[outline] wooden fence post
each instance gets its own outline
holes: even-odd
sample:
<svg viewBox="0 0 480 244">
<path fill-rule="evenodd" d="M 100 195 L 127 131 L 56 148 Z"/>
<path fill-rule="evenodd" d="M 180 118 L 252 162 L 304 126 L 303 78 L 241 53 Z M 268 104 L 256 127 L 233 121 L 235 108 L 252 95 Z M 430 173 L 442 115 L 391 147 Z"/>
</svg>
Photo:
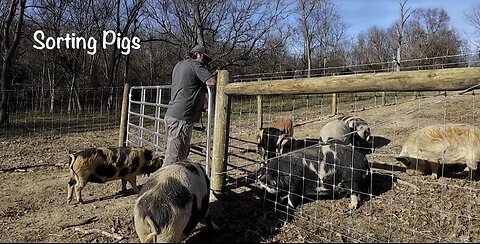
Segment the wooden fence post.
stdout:
<svg viewBox="0 0 480 244">
<path fill-rule="evenodd" d="M 257 95 L 257 128 L 260 129 L 262 128 L 263 124 L 263 104 L 262 97 L 261 95 Z"/>
<path fill-rule="evenodd" d="M 118 144 L 119 147 L 125 146 L 125 142 L 127 134 L 127 117 L 128 113 L 129 93 L 129 88 L 130 88 L 128 83 L 125 83 L 124 86 L 122 102 L 121 116 L 120 121 Z"/>
<path fill-rule="evenodd" d="M 262 128 L 263 124 L 263 106 L 262 97 L 261 95 L 257 95 L 257 128 L 260 129 Z M 259 78 L 258 81 L 261 81 L 261 78 Z"/>
<path fill-rule="evenodd" d="M 331 115 L 333 116 L 337 114 L 337 101 L 338 97 L 337 93 L 333 93 L 332 96 L 332 108 Z"/>
<path fill-rule="evenodd" d="M 229 106 L 228 97 L 224 92 L 224 88 L 229 82 L 229 72 L 226 70 L 219 70 L 217 75 L 215 107 L 213 139 L 212 165 L 211 180 L 211 189 L 210 202 L 220 198 L 223 192 L 225 184 L 226 176 L 225 174 L 227 161 L 226 155 L 227 133 Z"/>
</svg>

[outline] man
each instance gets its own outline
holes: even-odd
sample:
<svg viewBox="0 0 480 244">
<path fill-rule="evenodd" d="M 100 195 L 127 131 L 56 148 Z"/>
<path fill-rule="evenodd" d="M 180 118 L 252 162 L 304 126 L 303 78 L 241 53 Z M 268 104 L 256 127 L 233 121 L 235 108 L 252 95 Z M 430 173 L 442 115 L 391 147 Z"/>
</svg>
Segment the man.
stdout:
<svg viewBox="0 0 480 244">
<path fill-rule="evenodd" d="M 167 136 L 167 142 L 164 162 L 163 166 L 169 165 L 187 158 L 190 150 L 190 145 L 194 123 L 199 121 L 201 116 L 207 90 L 206 85 L 211 86 L 216 84 L 216 80 L 208 69 L 207 66 L 211 59 L 208 55 L 204 46 L 196 45 L 189 53 L 189 58 L 183 60 L 177 63 L 172 72 L 172 78 L 171 99 L 169 102 L 169 106 L 165 115 L 165 121 Z"/>
</svg>

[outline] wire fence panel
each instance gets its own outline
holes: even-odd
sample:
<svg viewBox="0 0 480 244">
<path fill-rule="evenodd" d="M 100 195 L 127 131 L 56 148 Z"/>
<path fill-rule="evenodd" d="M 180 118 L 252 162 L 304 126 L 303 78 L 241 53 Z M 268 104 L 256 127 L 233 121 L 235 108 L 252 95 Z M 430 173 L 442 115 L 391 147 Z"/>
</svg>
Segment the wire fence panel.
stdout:
<svg viewBox="0 0 480 244">
<path fill-rule="evenodd" d="M 66 89 L 47 90 L 43 89 L 30 89 L 8 90 L 9 97 L 7 106 L 9 113 L 9 126 L 0 128 L 0 135 L 13 135 L 43 132 L 55 134 L 59 133 L 80 132 L 95 130 L 102 130 L 115 128 L 119 126 L 121 108 L 122 92 L 123 88 L 115 87 L 108 88 L 99 88 L 77 89 L 73 92 Z"/>
<path fill-rule="evenodd" d="M 269 127 L 277 117 L 292 117 L 295 126 L 293 140 L 319 139 L 321 129 L 329 122 L 341 116 L 359 117 L 368 122 L 372 135 L 372 143 L 352 148 L 364 154 L 371 172 L 368 176 L 369 189 L 362 193 L 354 186 L 352 178 L 344 177 L 350 172 L 364 172 L 354 166 L 358 159 L 329 162 L 325 147 L 316 151 L 318 159 L 311 159 L 312 147 L 282 154 L 277 151 L 277 156 L 265 161 L 258 151 L 257 95 L 232 96 L 229 131 L 226 175 L 228 192 L 234 197 L 258 202 L 265 211 L 272 212 L 276 219 L 286 222 L 276 235 L 275 240 L 311 242 L 480 242 L 480 183 L 478 179 L 468 180 L 469 174 L 464 161 L 454 165 L 446 161 L 451 150 L 436 155 L 440 166 L 438 170 L 422 170 L 422 160 L 414 160 L 409 167 L 397 158 L 410 135 L 434 124 L 444 129 L 454 124 L 463 124 L 480 128 L 478 107 L 480 103 L 476 91 L 477 85 L 461 91 L 401 92 L 387 92 L 384 105 L 381 100 L 384 94 L 373 92 L 337 94 L 336 114 L 332 114 L 332 94 L 288 95 L 262 95 L 263 127 Z M 467 59 L 463 57 L 443 57 L 430 60 L 412 60 L 411 70 L 478 66 L 478 59 Z M 355 201 L 348 196 L 356 192 L 363 200 L 356 210 L 348 208 Z M 472 138 L 459 136 L 459 146 L 470 143 Z M 468 159 L 472 151 L 452 150 Z M 268 79 L 268 75 L 255 74 L 251 81 Z M 324 196 L 324 188 L 337 189 Z M 336 158 L 344 151 L 335 148 Z M 291 200 L 297 198 L 297 206 L 291 206 Z M 275 80 L 281 79 L 278 74 L 270 74 Z M 266 169 L 270 178 L 263 178 Z M 433 177 L 432 171 L 437 172 L 438 178 Z M 247 81 L 245 76 L 241 76 L 242 82 Z M 328 183 L 329 176 L 335 180 Z M 284 145 L 275 141 L 275 146 Z M 474 151 L 479 150 L 476 144 Z"/>
</svg>

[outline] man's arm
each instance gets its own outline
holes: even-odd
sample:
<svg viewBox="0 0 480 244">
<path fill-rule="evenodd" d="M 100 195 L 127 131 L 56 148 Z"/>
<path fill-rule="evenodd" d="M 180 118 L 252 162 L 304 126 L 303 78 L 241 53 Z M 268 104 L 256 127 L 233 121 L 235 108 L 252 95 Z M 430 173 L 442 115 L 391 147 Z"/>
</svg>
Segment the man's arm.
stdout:
<svg viewBox="0 0 480 244">
<path fill-rule="evenodd" d="M 216 73 L 217 75 L 216 71 L 212 76 L 205 81 L 205 84 L 209 86 L 213 86 L 216 85 Z"/>
<path fill-rule="evenodd" d="M 215 85 L 216 83 L 216 78 L 217 72 L 211 73 L 204 65 L 200 63 L 196 63 L 194 66 L 194 70 L 198 78 L 205 84 L 209 86 Z"/>
</svg>

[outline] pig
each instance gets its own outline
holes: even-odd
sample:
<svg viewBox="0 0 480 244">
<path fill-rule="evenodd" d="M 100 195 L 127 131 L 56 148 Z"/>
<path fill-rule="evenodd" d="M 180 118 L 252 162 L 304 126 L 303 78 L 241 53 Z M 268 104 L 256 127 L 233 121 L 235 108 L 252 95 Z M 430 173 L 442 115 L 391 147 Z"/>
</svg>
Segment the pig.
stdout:
<svg viewBox="0 0 480 244">
<path fill-rule="evenodd" d="M 177 243 L 187 239 L 195 228 L 199 221 L 204 220 L 210 228 L 216 231 L 220 230 L 213 222 L 209 216 L 209 200 L 210 182 L 203 166 L 186 158 L 185 160 L 163 167 L 148 178 L 142 189 L 140 194 L 134 205 L 134 224 L 137 235 L 142 243 L 150 242 L 163 243 Z"/>
<path fill-rule="evenodd" d="M 104 148 L 100 147 L 98 148 L 88 148 L 78 152 L 69 154 L 71 161 L 69 166 L 70 174 L 70 179 L 68 183 L 68 188 L 67 203 L 70 203 L 73 197 L 73 190 L 75 187 L 76 198 L 78 202 L 83 203 L 81 195 L 82 190 L 88 182 L 102 183 L 118 179 L 121 179 L 121 186 L 122 191 L 126 191 L 126 181 L 130 183 L 135 193 L 140 192 L 136 185 L 136 175 L 149 174 L 154 172 L 162 166 L 164 156 L 156 154 L 151 150 L 146 148 L 124 147 L 118 147 Z"/>
<path fill-rule="evenodd" d="M 343 121 L 347 124 L 350 129 L 350 130 L 355 132 L 351 138 L 356 140 L 354 141 L 359 141 L 359 143 L 371 143 L 371 132 L 370 127 L 367 121 L 359 117 L 353 116 L 344 115 L 337 118 L 339 120 Z"/>
<path fill-rule="evenodd" d="M 452 169 L 461 170 L 468 168 L 470 173 L 468 177 L 473 178 L 478 167 L 478 163 L 480 159 L 480 128 L 466 124 L 439 124 L 425 127 L 410 134 L 404 143 L 401 152 L 395 158 L 406 166 L 408 174 L 413 174 L 416 170 L 423 174 L 431 174 L 432 179 L 437 179 L 440 170 L 444 165 L 444 169 Z"/>
<path fill-rule="evenodd" d="M 319 139 L 314 138 L 296 139 L 285 134 L 279 137 L 277 143 L 276 142 L 277 148 L 277 154 L 279 155 L 283 154 L 300 149 L 311 146 L 315 145 L 321 142 L 321 140 Z"/>
<path fill-rule="evenodd" d="M 287 205 L 292 208 L 296 208 L 303 200 L 305 196 L 310 199 L 317 199 L 317 197 L 341 197 L 350 196 L 349 210 L 358 208 L 365 198 L 369 190 L 371 174 L 369 165 L 365 156 L 348 145 L 344 145 L 341 141 L 331 140 L 332 141 L 322 143 L 292 152 L 288 154 L 268 160 L 266 164 L 257 171 L 257 184 L 271 194 L 276 194 L 282 202 L 287 200 Z"/>
<path fill-rule="evenodd" d="M 338 120 L 333 120 L 324 125 L 320 131 L 320 138 L 322 141 L 326 141 L 334 139 L 339 141 L 343 144 L 347 145 L 351 143 L 352 132 L 347 123 L 341 120 L 336 119 Z"/>
<path fill-rule="evenodd" d="M 272 127 L 275 128 L 279 129 L 282 133 L 282 134 L 286 134 L 290 136 L 291 137 L 293 137 L 294 128 L 292 119 L 283 117 L 279 117 L 275 119 L 275 120 Z"/>
<path fill-rule="evenodd" d="M 286 135 L 282 131 L 277 128 L 270 127 L 266 127 L 259 130 L 257 134 L 257 149 L 260 155 L 265 159 L 269 159 L 277 156 L 277 150 L 278 146 L 277 144 L 282 135 Z"/>
</svg>

